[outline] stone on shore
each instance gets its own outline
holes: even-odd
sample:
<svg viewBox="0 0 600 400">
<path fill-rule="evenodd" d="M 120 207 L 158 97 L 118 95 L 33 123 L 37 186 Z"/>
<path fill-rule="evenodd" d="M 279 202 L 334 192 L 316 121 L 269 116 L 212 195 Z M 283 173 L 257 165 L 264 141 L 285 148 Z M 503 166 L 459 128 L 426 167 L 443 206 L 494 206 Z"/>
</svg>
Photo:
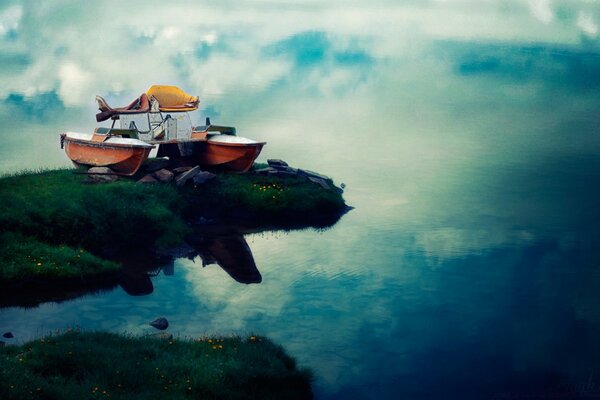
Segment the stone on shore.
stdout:
<svg viewBox="0 0 600 400">
<path fill-rule="evenodd" d="M 11 339 L 9 338 L 14 338 L 14 334 L 13 336 L 12 332 L 7 332 L 3 334 L 3 337 L 6 338 Z"/>
<path fill-rule="evenodd" d="M 319 184 L 322 188 L 329 190 L 331 190 L 331 188 L 327 182 L 323 179 L 310 176 L 307 178 L 312 182 Z"/>
<path fill-rule="evenodd" d="M 171 169 L 171 173 L 172 172 L 175 174 L 179 174 L 185 172 L 186 172 L 192 169 L 194 167 L 188 166 L 183 166 L 179 167 Z"/>
<path fill-rule="evenodd" d="M 289 166 L 288 163 L 282 160 L 278 159 L 268 159 L 267 162 L 270 167 L 275 167 L 273 168 L 282 167 L 287 167 Z"/>
<path fill-rule="evenodd" d="M 213 179 L 217 176 L 215 174 L 205 171 L 200 171 L 195 175 L 193 179 L 194 184 L 198 185 L 201 184 L 205 183 L 205 182 Z"/>
<path fill-rule="evenodd" d="M 168 170 L 163 168 L 153 173 L 153 177 L 160 182 L 167 183 L 173 180 L 174 176 L 174 173 Z"/>
<path fill-rule="evenodd" d="M 117 181 L 119 177 L 115 174 L 113 170 L 107 167 L 93 167 L 87 170 L 88 176 L 88 181 L 91 183 L 105 183 Z"/>
<path fill-rule="evenodd" d="M 148 173 L 152 173 L 168 167 L 170 163 L 170 160 L 163 158 L 152 159 L 152 162 L 149 163 L 144 165 L 144 170 Z"/>
<path fill-rule="evenodd" d="M 159 182 L 150 174 L 147 174 L 139 180 L 136 182 L 139 184 L 151 184 Z"/>
<path fill-rule="evenodd" d="M 178 176 L 175 180 L 177 186 L 181 186 L 185 185 L 185 183 L 191 179 L 192 179 L 201 171 L 199 166 L 196 166 Z"/>
<path fill-rule="evenodd" d="M 307 170 L 298 169 L 298 175 L 309 177 L 318 178 L 323 180 L 327 180 L 330 179 L 330 178 L 324 175 L 317 173 L 313 171 Z"/>
<path fill-rule="evenodd" d="M 160 317 L 150 323 L 150 325 L 159 330 L 164 330 L 168 328 L 169 324 L 167 319 L 163 317 Z"/>
</svg>

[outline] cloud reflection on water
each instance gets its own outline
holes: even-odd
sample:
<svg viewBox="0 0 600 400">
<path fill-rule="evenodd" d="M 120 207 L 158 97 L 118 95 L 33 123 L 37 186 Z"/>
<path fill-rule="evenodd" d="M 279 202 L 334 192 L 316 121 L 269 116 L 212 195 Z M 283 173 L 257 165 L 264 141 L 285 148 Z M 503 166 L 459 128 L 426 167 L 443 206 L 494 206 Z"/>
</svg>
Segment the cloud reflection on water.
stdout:
<svg viewBox="0 0 600 400">
<path fill-rule="evenodd" d="M 23 322 L 19 310 L 4 311 L 5 318 L 31 331 L 81 318 L 89 326 L 136 332 L 160 308 L 184 334 L 254 330 L 267 333 L 318 372 L 318 393 L 324 396 L 391 398 L 400 387 L 409 398 L 421 396 L 430 386 L 451 393 L 462 391 L 466 399 L 484 391 L 524 390 L 574 376 L 576 382 L 598 359 L 598 256 L 598 182 L 600 53 L 597 40 L 600 4 L 586 1 L 391 1 L 349 2 L 331 0 L 306 2 L 232 1 L 195 4 L 127 3 L 12 3 L 0 9 L 0 129 L 0 172 L 31 166 L 67 165 L 56 141 L 59 130 L 93 128 L 94 94 L 106 94 L 110 103 L 125 103 L 153 83 L 172 83 L 201 96 L 203 113 L 236 125 L 248 136 L 268 141 L 262 157 L 285 158 L 289 163 L 326 173 L 347 184 L 346 200 L 357 208 L 326 233 L 296 232 L 281 237 L 253 236 L 248 238 L 264 281 L 258 286 L 239 285 L 220 269 L 178 260 L 174 276 L 156 279 L 153 297 L 132 299 L 120 293 L 44 307 Z M 99 320 L 107 308 L 120 316 L 114 320 Z M 110 8 L 120 11 L 98 21 Z"/>
</svg>

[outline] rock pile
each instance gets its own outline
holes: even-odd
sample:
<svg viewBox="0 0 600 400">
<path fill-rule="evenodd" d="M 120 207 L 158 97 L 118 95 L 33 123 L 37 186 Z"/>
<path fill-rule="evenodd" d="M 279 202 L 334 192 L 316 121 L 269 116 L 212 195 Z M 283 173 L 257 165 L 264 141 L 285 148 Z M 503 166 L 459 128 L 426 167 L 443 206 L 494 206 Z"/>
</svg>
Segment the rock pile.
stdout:
<svg viewBox="0 0 600 400">
<path fill-rule="evenodd" d="M 178 186 L 182 186 L 191 181 L 196 185 L 200 185 L 216 177 L 216 175 L 210 172 L 201 170 L 200 166 L 179 166 L 175 163 L 171 163 L 168 159 L 153 159 L 153 161 L 143 166 L 145 175 L 136 182 L 140 184 L 173 183 Z M 343 192 L 344 184 L 340 188 L 333 185 L 332 180 L 328 177 L 313 171 L 290 167 L 287 162 L 277 159 L 267 159 L 268 167 L 256 170 L 253 172 L 261 175 L 283 177 L 281 178 L 294 177 L 303 178 L 320 186 L 324 189 L 334 191 L 339 193 Z M 115 181 L 120 177 L 109 168 L 103 167 L 93 167 L 87 171 L 89 183 L 102 183 Z"/>
<path fill-rule="evenodd" d="M 320 174 L 313 171 L 290 167 L 287 162 L 277 159 L 267 159 L 268 167 L 261 169 L 255 171 L 256 173 L 269 176 L 288 177 L 300 177 L 315 183 L 325 189 L 338 192 L 342 192 L 343 190 L 331 184 L 331 179 L 328 177 Z"/>
</svg>

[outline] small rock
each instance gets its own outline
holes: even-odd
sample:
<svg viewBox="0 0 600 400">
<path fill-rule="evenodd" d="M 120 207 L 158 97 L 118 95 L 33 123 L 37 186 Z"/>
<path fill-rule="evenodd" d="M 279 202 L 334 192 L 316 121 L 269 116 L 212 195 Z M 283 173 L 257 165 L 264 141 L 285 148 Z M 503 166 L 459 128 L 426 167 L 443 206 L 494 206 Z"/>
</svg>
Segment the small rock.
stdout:
<svg viewBox="0 0 600 400">
<path fill-rule="evenodd" d="M 268 174 L 273 172 L 276 173 L 277 171 L 277 169 L 271 167 L 267 167 L 267 168 L 260 169 L 255 171 L 257 173 L 263 175 L 268 175 Z"/>
<path fill-rule="evenodd" d="M 340 187 L 342 188 L 340 189 L 345 189 L 346 186 L 345 183 L 341 183 Z"/>
<path fill-rule="evenodd" d="M 270 173 L 281 177 L 294 177 L 298 176 L 297 173 L 292 170 L 279 170 L 275 172 L 277 173 Z"/>
<path fill-rule="evenodd" d="M 205 171 L 200 171 L 195 175 L 193 179 L 194 184 L 202 184 L 209 180 L 213 179 L 217 176 L 215 174 Z"/>
<path fill-rule="evenodd" d="M 168 170 L 163 168 L 153 173 L 153 177 L 157 180 L 161 182 L 170 182 L 174 177 L 174 173 Z"/>
<path fill-rule="evenodd" d="M 318 184 L 325 189 L 330 190 L 331 188 L 327 182 L 323 179 L 309 176 L 308 178 L 310 181 Z"/>
<path fill-rule="evenodd" d="M 13 336 L 12 332 L 7 332 L 3 334 L 3 337 L 6 338 L 11 339 L 9 338 L 14 338 L 14 334 Z"/>
<path fill-rule="evenodd" d="M 146 172 L 151 173 L 164 169 L 168 167 L 170 163 L 170 159 L 160 158 L 156 158 L 144 166 Z"/>
<path fill-rule="evenodd" d="M 166 318 L 162 317 L 160 317 L 150 323 L 150 325 L 157 329 L 162 330 L 164 330 L 168 328 L 169 324 Z"/>
<path fill-rule="evenodd" d="M 171 340 L 173 339 L 173 335 L 171 333 L 165 332 L 157 332 L 159 333 L 150 334 L 145 337 L 156 339 L 165 340 Z"/>
<path fill-rule="evenodd" d="M 270 167 L 287 167 L 288 165 L 288 163 L 282 160 L 278 159 L 268 159 L 267 162 Z"/>
<path fill-rule="evenodd" d="M 309 177 L 318 178 L 326 181 L 327 179 L 328 181 L 329 177 L 322 175 L 313 171 L 307 170 L 298 169 L 298 175 Z"/>
<path fill-rule="evenodd" d="M 105 167 L 93 167 L 88 170 L 88 181 L 91 183 L 105 183 L 112 182 L 118 180 L 118 175 L 116 175 L 112 169 Z"/>
<path fill-rule="evenodd" d="M 177 187 L 178 186 L 182 186 L 189 180 L 193 178 L 201 171 L 199 166 L 196 166 L 185 172 L 180 175 L 175 179 Z"/>
<path fill-rule="evenodd" d="M 148 174 L 136 182 L 139 184 L 150 184 L 159 182 L 150 174 Z"/>
<path fill-rule="evenodd" d="M 171 173 L 172 172 L 175 174 L 179 174 L 185 172 L 186 172 L 192 169 L 194 167 L 188 166 L 181 166 L 183 167 L 179 167 L 171 169 Z"/>
</svg>

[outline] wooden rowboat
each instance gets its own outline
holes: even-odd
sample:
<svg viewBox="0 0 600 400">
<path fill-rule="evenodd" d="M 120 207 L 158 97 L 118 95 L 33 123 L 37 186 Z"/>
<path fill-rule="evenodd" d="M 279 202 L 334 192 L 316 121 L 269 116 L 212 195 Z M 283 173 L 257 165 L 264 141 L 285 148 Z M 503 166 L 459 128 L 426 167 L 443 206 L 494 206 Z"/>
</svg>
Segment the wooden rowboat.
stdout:
<svg viewBox="0 0 600 400">
<path fill-rule="evenodd" d="M 64 147 L 66 154 L 76 166 L 100 166 L 107 167 L 113 170 L 116 174 L 130 176 L 135 174 L 146 159 L 154 146 L 137 139 L 123 137 L 97 133 L 89 134 L 70 132 L 61 134 L 61 147 Z"/>
</svg>

